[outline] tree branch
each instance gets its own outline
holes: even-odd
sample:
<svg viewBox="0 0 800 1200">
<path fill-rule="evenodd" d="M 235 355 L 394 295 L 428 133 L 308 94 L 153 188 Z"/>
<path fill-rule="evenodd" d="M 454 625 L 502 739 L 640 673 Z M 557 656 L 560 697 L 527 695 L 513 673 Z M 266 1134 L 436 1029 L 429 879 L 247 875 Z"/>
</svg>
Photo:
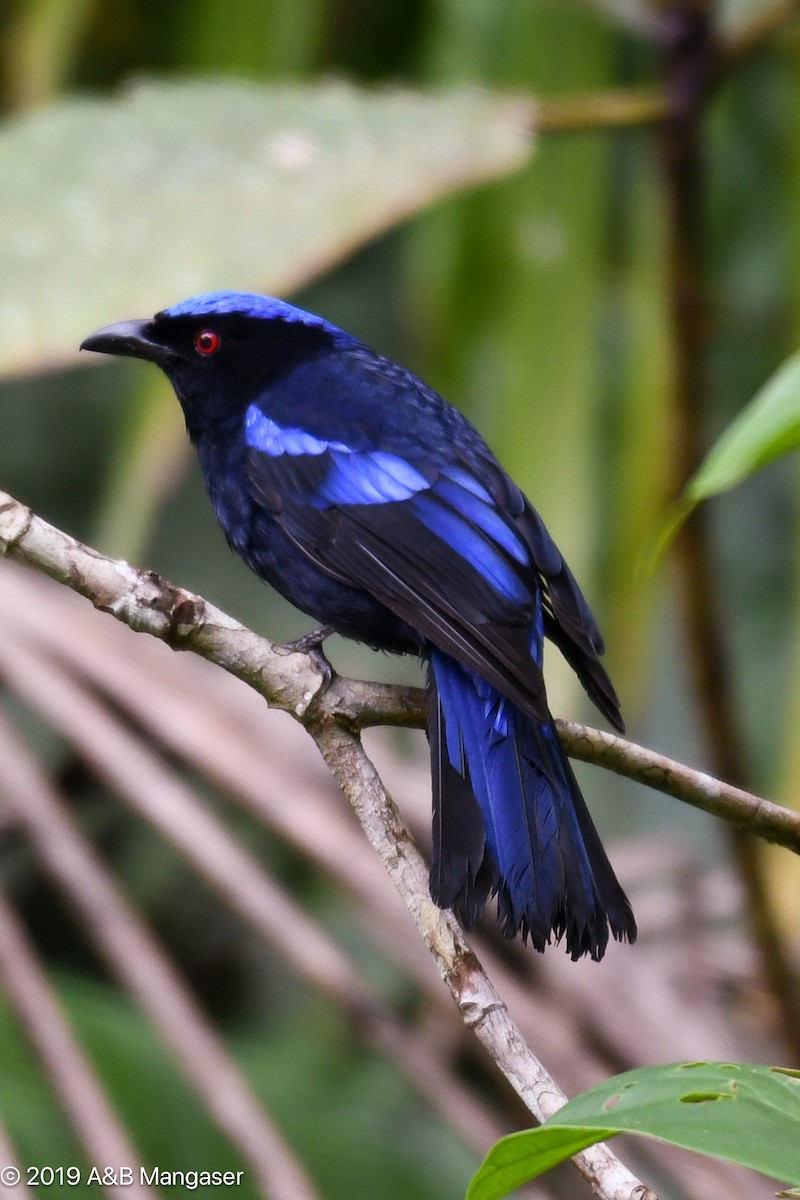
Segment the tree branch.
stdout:
<svg viewBox="0 0 800 1200">
<path fill-rule="evenodd" d="M 563 744 L 571 757 L 600 766 L 685 802 L 712 815 L 720 817 L 742 829 L 794 852 L 800 855 L 800 812 L 785 808 L 618 736 L 571 721 L 557 720 L 556 725 Z"/>
<path fill-rule="evenodd" d="M 325 676 L 307 655 L 271 644 L 201 598 L 164 581 L 152 572 L 134 570 L 125 561 L 109 559 L 36 516 L 30 509 L 0 491 L 0 552 L 39 570 L 90 599 L 96 608 L 110 613 L 134 629 L 160 638 L 176 649 L 191 649 L 249 683 L 272 705 L 291 713 L 307 727 L 357 815 L 405 902 L 464 1019 L 537 1119 L 545 1120 L 566 1102 L 566 1097 L 524 1041 L 507 1008 L 480 965 L 452 914 L 439 909 L 429 897 L 426 866 L 357 736 L 361 723 L 375 724 L 385 713 L 397 724 L 419 724 L 421 716 L 420 693 L 413 689 L 394 689 L 335 679 L 329 688 Z M 575 1164 L 597 1194 L 607 1200 L 655 1200 L 653 1194 L 602 1144 L 576 1155 Z M 367 700 L 366 716 L 357 708 Z"/>
<path fill-rule="evenodd" d="M 7 494 L 0 492 L 0 552 L 35 568 L 76 591 L 135 630 L 157 636 L 175 649 L 192 650 L 250 684 L 273 706 L 289 712 L 307 728 L 354 810 L 405 902 L 464 1019 L 538 1120 L 545 1120 L 566 1101 L 562 1092 L 527 1046 L 503 1002 L 477 960 L 453 915 L 434 906 L 428 893 L 427 868 L 358 738 L 361 727 L 382 723 L 417 727 L 424 722 L 423 691 L 327 677 L 309 656 L 271 643 L 196 595 L 168 583 L 152 572 L 136 570 L 124 561 L 109 559 L 49 524 Z M 736 823 L 796 851 L 800 851 L 800 816 L 609 734 L 572 723 L 559 722 L 559 731 L 570 753 L 636 779 Z M 598 1145 L 577 1156 L 576 1163 L 597 1194 L 610 1200 L 642 1200 L 651 1194 L 606 1148 Z"/>
<path fill-rule="evenodd" d="M 8 494 L 0 491 L 0 554 L 29 565 L 89 599 L 97 609 L 110 613 L 136 631 L 149 633 L 178 650 L 191 650 L 248 683 L 274 707 L 288 712 L 311 730 L 331 723 L 355 733 L 370 726 L 425 727 L 425 698 L 422 688 L 367 682 L 334 675 L 330 685 L 311 657 L 266 640 L 197 595 L 169 583 L 152 571 L 133 569 L 125 561 L 108 558 L 43 520 Z M 566 750 L 574 758 L 603 767 L 687 803 L 800 855 L 800 814 L 759 797 L 618 736 L 572 721 L 555 721 Z"/>
</svg>

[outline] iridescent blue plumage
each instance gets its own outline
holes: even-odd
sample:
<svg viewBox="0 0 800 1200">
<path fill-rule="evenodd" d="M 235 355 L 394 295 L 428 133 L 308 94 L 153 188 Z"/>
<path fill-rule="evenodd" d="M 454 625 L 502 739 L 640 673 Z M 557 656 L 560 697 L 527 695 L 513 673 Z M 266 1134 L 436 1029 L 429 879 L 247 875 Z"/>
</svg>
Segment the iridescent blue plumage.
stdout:
<svg viewBox="0 0 800 1200">
<path fill-rule="evenodd" d="M 316 326 L 334 331 L 335 327 L 321 317 L 303 310 L 281 299 L 253 293 L 226 291 L 216 291 L 198 295 L 164 310 L 163 316 L 169 318 L 213 316 L 241 315 L 261 320 L 278 320 L 289 323 L 298 323 L 308 326 Z"/>
<path fill-rule="evenodd" d="M 192 298 L 144 322 L 109 328 L 87 340 L 86 348 L 137 355 L 160 363 L 176 389 L 215 510 L 231 545 L 258 574 L 304 610 L 344 634 L 391 651 L 418 654 L 428 663 L 429 731 L 434 785 L 434 841 L 430 888 L 437 903 L 455 906 L 472 925 L 490 893 L 497 893 L 501 925 L 509 937 L 520 930 L 538 949 L 563 936 L 571 956 L 602 957 L 609 935 L 634 940 L 636 929 L 628 901 L 613 874 L 558 738 L 548 709 L 542 672 L 544 636 L 555 641 L 605 715 L 621 729 L 618 701 L 599 659 L 603 643 L 588 606 L 541 519 L 502 469 L 474 428 L 425 383 L 326 321 L 280 300 L 243 293 L 216 292 Z"/>
<path fill-rule="evenodd" d="M 338 504 L 379 504 L 407 499 L 430 485 L 425 477 L 403 458 L 383 450 L 357 450 L 340 441 L 318 437 L 296 427 L 280 425 L 270 419 L 257 404 L 251 404 L 246 412 L 244 426 L 246 444 L 253 450 L 275 458 L 283 456 L 295 460 L 295 467 L 305 456 L 316 457 L 325 456 L 325 470 L 314 483 L 299 489 L 294 498 L 316 507 L 323 508 Z"/>
</svg>

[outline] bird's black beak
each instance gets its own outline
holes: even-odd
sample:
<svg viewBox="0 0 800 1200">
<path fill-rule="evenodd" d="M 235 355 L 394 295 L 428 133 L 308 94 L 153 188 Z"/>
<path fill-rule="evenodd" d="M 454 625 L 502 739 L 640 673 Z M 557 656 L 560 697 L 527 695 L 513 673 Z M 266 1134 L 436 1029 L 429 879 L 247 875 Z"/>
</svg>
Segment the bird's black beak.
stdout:
<svg viewBox="0 0 800 1200">
<path fill-rule="evenodd" d="M 115 355 L 135 357 L 156 363 L 163 367 L 172 356 L 172 351 L 152 338 L 152 322 L 145 320 L 131 320 L 104 327 L 86 338 L 81 344 L 80 349 Z"/>
</svg>

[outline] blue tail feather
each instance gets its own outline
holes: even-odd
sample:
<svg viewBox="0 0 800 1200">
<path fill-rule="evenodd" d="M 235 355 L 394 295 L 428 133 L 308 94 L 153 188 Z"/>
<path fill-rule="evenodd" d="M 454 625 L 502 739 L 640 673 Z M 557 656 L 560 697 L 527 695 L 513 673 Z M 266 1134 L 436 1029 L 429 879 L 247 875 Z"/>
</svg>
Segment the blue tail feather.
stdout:
<svg viewBox="0 0 800 1200">
<path fill-rule="evenodd" d="M 636 930 L 630 906 L 614 875 L 551 720 L 539 723 L 517 708 L 488 683 L 443 652 L 430 649 L 430 693 L 438 714 L 438 725 L 431 738 L 431 748 L 441 759 L 435 776 L 435 813 L 452 828 L 460 826 L 454 809 L 461 806 L 463 822 L 468 796 L 483 818 L 475 834 L 475 813 L 461 830 L 457 859 L 450 855 L 447 837 L 434 846 L 432 889 L 437 902 L 455 907 L 473 924 L 488 892 L 497 892 L 500 924 L 509 938 L 519 932 L 539 950 L 565 936 L 567 950 L 574 959 L 586 953 L 599 960 L 605 951 L 610 930 L 615 938 L 634 941 Z"/>
</svg>

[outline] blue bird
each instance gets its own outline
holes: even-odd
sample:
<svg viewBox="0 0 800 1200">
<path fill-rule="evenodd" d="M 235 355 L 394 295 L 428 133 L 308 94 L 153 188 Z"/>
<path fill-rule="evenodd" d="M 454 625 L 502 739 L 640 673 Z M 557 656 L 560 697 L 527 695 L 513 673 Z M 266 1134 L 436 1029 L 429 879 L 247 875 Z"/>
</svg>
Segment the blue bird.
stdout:
<svg viewBox="0 0 800 1200">
<path fill-rule="evenodd" d="M 343 635 L 390 652 L 417 654 L 426 664 L 433 788 L 433 847 L 430 888 L 437 905 L 455 908 L 468 927 L 475 924 L 489 895 L 496 894 L 501 928 L 509 938 L 519 933 L 539 950 L 563 937 L 571 957 L 602 958 L 610 935 L 633 943 L 637 931 L 630 904 L 615 877 L 556 732 L 547 703 L 542 667 L 545 636 L 556 644 L 597 706 L 616 728 L 623 730 L 617 695 L 600 661 L 604 645 L 590 609 L 542 520 L 467 419 L 420 379 L 322 318 L 277 299 L 244 293 L 214 292 L 189 299 L 144 320 L 111 325 L 86 338 L 81 349 L 138 357 L 160 365 L 174 386 L 213 506 L 229 544 L 251 569 L 302 610 Z"/>
</svg>

